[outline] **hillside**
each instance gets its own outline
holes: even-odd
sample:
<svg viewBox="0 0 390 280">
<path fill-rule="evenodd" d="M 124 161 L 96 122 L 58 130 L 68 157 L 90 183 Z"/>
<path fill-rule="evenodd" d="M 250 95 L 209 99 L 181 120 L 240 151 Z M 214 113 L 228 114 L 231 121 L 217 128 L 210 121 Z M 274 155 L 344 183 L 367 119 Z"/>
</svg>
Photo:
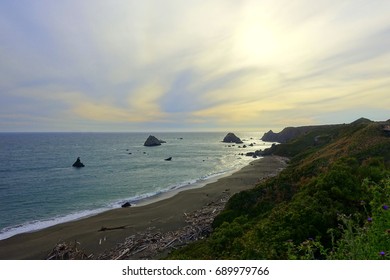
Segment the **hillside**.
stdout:
<svg viewBox="0 0 390 280">
<path fill-rule="evenodd" d="M 318 125 L 316 126 L 308 126 L 292 127 L 288 127 L 284 128 L 281 132 L 276 133 L 271 130 L 265 133 L 264 134 L 261 139 L 262 141 L 271 142 L 286 143 L 293 139 L 295 139 L 305 134 L 315 131 L 329 131 L 334 128 L 336 129 L 342 125 Z M 368 119 L 364 118 L 360 118 L 352 123 L 352 125 L 365 124 L 373 123 Z"/>
<path fill-rule="evenodd" d="M 390 210 L 387 210 L 390 203 L 390 136 L 388 130 L 389 122 L 374 122 L 364 119 L 360 119 L 350 124 L 334 125 L 312 127 L 283 144 L 275 145 L 262 153 L 289 157 L 291 161 L 288 167 L 277 176 L 258 185 L 251 190 L 237 194 L 230 199 L 224 211 L 215 218 L 213 225 L 214 231 L 209 237 L 174 252 L 168 257 L 174 259 L 371 259 L 390 258 Z"/>
<path fill-rule="evenodd" d="M 302 126 L 300 127 L 288 127 L 284 128 L 281 132 L 276 133 L 271 130 L 267 132 L 262 136 L 261 140 L 267 142 L 272 142 L 285 143 L 289 141 L 305 134 L 311 131 L 316 130 L 323 128 L 329 128 L 329 126 Z"/>
</svg>

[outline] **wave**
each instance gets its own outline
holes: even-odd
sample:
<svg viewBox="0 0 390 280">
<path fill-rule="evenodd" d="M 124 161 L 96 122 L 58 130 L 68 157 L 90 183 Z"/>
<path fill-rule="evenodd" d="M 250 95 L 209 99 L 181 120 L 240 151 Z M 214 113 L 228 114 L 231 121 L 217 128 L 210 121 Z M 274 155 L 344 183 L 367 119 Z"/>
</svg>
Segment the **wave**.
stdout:
<svg viewBox="0 0 390 280">
<path fill-rule="evenodd" d="M 196 179 L 192 179 L 176 184 L 171 185 L 166 188 L 159 190 L 155 192 L 149 193 L 135 197 L 120 201 L 123 202 L 129 202 L 135 205 L 142 202 L 145 200 L 153 198 L 163 194 L 167 194 L 171 193 L 175 194 L 179 191 L 190 189 L 196 187 L 202 187 L 221 177 L 227 176 L 231 174 L 244 166 L 254 160 L 253 158 L 249 158 L 247 157 L 244 161 L 224 170 L 213 173 L 200 177 Z"/>
<path fill-rule="evenodd" d="M 148 193 L 122 200 L 115 203 L 117 205 L 120 203 L 129 202 L 135 206 L 139 204 L 143 204 L 147 200 L 155 198 L 161 195 L 170 193 L 175 194 L 180 191 L 192 188 L 197 186 L 201 187 L 210 182 L 216 178 L 226 175 L 236 169 L 229 169 L 222 171 L 204 176 L 199 178 L 186 181 L 176 184 L 171 185 L 163 189 L 153 192 Z"/>
<path fill-rule="evenodd" d="M 82 212 L 73 213 L 68 215 L 55 217 L 51 219 L 43 220 L 39 220 L 27 222 L 16 226 L 7 227 L 0 230 L 0 240 L 6 239 L 18 234 L 37 231 L 46 228 L 50 227 L 55 225 L 77 220 L 88 217 L 89 217 L 109 210 L 113 208 L 99 208 L 99 209 L 80 211 Z"/>
<path fill-rule="evenodd" d="M 128 198 L 124 199 L 116 200 L 107 204 L 107 205 L 100 208 L 85 210 L 61 216 L 57 216 L 50 219 L 30 221 L 19 225 L 7 227 L 0 230 L 0 240 L 3 240 L 19 234 L 37 231 L 56 225 L 89 217 L 110 210 L 118 208 L 125 202 L 129 202 L 136 207 L 139 204 L 147 204 L 146 201 L 154 201 L 153 198 L 157 198 L 158 196 L 171 193 L 173 195 L 182 190 L 197 187 L 201 187 L 222 176 L 225 176 L 233 172 L 250 161 L 248 160 L 236 166 L 225 170 L 203 176 L 199 178 L 186 181 L 176 184 L 171 185 L 161 190 L 155 192 L 151 192 Z"/>
</svg>

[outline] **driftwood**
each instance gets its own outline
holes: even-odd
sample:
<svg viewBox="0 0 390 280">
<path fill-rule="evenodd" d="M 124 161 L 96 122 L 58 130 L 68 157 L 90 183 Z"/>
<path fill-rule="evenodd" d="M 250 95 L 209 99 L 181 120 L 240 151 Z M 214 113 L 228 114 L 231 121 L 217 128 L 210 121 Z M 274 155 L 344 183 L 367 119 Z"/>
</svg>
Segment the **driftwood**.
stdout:
<svg viewBox="0 0 390 280">
<path fill-rule="evenodd" d="M 63 242 L 58 243 L 48 256 L 47 259 L 65 260 L 74 259 L 104 259 L 109 260 L 132 259 L 155 259 L 162 254 L 185 245 L 189 243 L 206 237 L 212 233 L 212 223 L 214 219 L 223 209 L 230 196 L 229 192 L 225 191 L 216 201 L 212 202 L 200 209 L 190 213 L 182 213 L 187 225 L 174 231 L 162 232 L 158 231 L 155 227 L 151 227 L 144 231 L 127 237 L 124 242 L 119 244 L 113 249 L 97 256 L 86 254 L 80 247 L 78 242 L 69 243 Z M 107 231 L 127 228 L 125 226 L 117 227 L 103 227 L 98 231 Z"/>
<path fill-rule="evenodd" d="M 127 227 L 125 226 L 120 226 L 118 227 L 100 227 L 102 228 L 98 231 L 106 231 L 111 230 L 124 229 Z"/>
<path fill-rule="evenodd" d="M 76 260 L 91 259 L 93 258 L 93 254 L 88 255 L 80 248 L 79 247 L 80 244 L 76 241 L 72 242 L 59 242 L 53 249 L 49 254 L 46 259 L 49 260 Z"/>
<path fill-rule="evenodd" d="M 115 258 L 115 260 L 119 260 L 126 254 L 127 254 L 130 249 L 125 249 L 119 256 Z"/>
<path fill-rule="evenodd" d="M 147 230 L 128 237 L 124 242 L 117 245 L 117 247 L 112 250 L 106 252 L 97 257 L 99 259 L 109 259 L 113 260 L 122 259 L 154 259 L 165 252 L 170 251 L 194 241 L 205 238 L 207 236 L 212 232 L 212 223 L 214 219 L 223 209 L 230 196 L 229 192 L 222 192 L 222 197 L 198 210 L 190 213 L 183 213 L 183 215 L 187 224 L 185 227 L 173 231 L 165 232 L 155 231 L 155 228 L 151 228 Z"/>
</svg>

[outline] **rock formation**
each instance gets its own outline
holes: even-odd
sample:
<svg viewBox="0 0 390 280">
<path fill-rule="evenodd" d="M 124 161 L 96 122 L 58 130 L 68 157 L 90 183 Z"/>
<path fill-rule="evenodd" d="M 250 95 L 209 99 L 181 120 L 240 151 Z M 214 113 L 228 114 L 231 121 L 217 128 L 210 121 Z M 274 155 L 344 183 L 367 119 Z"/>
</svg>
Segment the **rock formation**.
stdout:
<svg viewBox="0 0 390 280">
<path fill-rule="evenodd" d="M 128 202 L 125 203 L 120 206 L 123 208 L 131 207 L 130 206 L 132 205 Z"/>
<path fill-rule="evenodd" d="M 72 166 L 78 168 L 84 167 L 85 166 L 82 162 L 81 164 L 80 158 L 79 156 Z"/>
<path fill-rule="evenodd" d="M 262 156 L 262 152 L 261 150 L 257 150 L 254 152 L 248 152 L 245 154 L 246 156 L 255 158 L 260 157 Z M 242 155 L 244 155 L 243 153 Z"/>
<path fill-rule="evenodd" d="M 238 137 L 233 133 L 228 133 L 224 138 L 222 142 L 229 143 L 234 143 L 239 144 L 243 143 L 239 137 Z"/>
<path fill-rule="evenodd" d="M 166 143 L 165 141 L 157 139 L 155 136 L 150 135 L 147 139 L 144 144 L 144 146 L 158 146 L 162 144 L 160 143 Z"/>
</svg>

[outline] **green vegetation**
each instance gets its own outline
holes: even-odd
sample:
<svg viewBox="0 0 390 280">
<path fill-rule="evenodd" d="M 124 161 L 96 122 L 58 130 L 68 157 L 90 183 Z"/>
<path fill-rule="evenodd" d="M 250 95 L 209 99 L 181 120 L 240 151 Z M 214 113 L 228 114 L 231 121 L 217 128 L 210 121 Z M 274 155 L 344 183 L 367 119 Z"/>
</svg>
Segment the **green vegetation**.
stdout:
<svg viewBox="0 0 390 280">
<path fill-rule="evenodd" d="M 168 258 L 177 259 L 390 259 L 390 179 L 390 137 L 382 131 L 383 124 L 367 121 L 357 121 L 348 125 L 322 126 L 309 131 L 305 134 L 284 144 L 274 146 L 266 153 L 289 157 L 291 161 L 288 167 L 277 176 L 257 185 L 254 189 L 239 193 L 230 199 L 225 209 L 213 222 L 214 231 L 208 238 L 191 244 L 172 253 Z"/>
</svg>

